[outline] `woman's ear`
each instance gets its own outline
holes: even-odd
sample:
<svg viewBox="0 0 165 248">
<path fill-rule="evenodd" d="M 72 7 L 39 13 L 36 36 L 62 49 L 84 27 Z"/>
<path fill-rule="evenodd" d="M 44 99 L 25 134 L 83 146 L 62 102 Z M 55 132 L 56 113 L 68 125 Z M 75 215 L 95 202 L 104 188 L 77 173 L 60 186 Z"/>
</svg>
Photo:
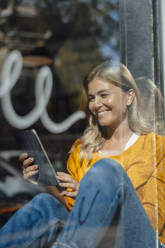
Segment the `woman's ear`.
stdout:
<svg viewBox="0 0 165 248">
<path fill-rule="evenodd" d="M 132 103 L 135 97 L 135 93 L 134 89 L 129 89 L 129 91 L 127 93 L 127 106 L 130 106 Z"/>
</svg>

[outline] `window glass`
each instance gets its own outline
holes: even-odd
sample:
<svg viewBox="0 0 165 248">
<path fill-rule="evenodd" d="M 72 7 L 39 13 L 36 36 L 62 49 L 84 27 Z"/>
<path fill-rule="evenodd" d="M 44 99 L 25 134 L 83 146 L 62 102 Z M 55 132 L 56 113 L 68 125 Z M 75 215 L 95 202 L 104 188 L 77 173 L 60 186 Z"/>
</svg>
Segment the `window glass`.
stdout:
<svg viewBox="0 0 165 248">
<path fill-rule="evenodd" d="M 120 60 L 119 49 L 119 5 L 118 0 L 107 0 L 103 1 L 99 0 L 81 0 L 73 1 L 67 0 L 57 1 L 53 0 L 49 1 L 43 0 L 18 0 L 16 1 L 1 1 L 0 6 L 0 64 L 2 69 L 4 60 L 8 54 L 16 49 L 20 52 L 23 59 L 23 68 L 15 86 L 10 92 L 12 105 L 17 115 L 22 117 L 30 113 L 34 109 L 36 102 L 35 86 L 38 73 L 43 66 L 48 66 L 52 72 L 53 80 L 53 86 L 50 99 L 48 100 L 47 110 L 49 118 L 52 122 L 60 123 L 72 114 L 79 109 L 81 89 L 81 85 L 84 76 L 91 66 L 107 59 Z M 35 128 L 39 134 L 56 168 L 65 169 L 66 155 L 69 150 L 72 143 L 83 131 L 86 124 L 86 118 L 82 119 L 76 122 L 63 132 L 58 134 L 47 129 L 40 119 L 25 128 Z M 0 119 L 1 131 L 1 136 L 0 147 L 2 156 L 8 157 L 9 161 L 14 156 L 12 150 L 19 150 L 15 141 L 15 135 L 18 129 L 11 120 L 11 124 L 6 120 L 4 112 L 8 114 L 7 106 L 5 110 L 1 109 Z M 19 151 L 17 151 L 15 161 L 17 162 Z"/>
</svg>

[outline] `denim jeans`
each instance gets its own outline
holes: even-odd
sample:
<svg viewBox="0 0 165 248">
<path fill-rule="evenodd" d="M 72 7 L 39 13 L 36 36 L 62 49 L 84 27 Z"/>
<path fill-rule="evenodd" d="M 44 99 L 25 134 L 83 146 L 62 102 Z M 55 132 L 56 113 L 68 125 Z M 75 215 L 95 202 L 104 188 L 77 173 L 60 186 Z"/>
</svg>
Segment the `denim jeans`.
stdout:
<svg viewBox="0 0 165 248">
<path fill-rule="evenodd" d="M 40 194 L 33 198 L 29 203 L 19 210 L 11 218 L 0 230 L 0 247 L 5 248 L 47 247 L 56 248 L 93 248 L 97 247 L 134 248 L 157 248 L 161 246 L 143 207 L 130 180 L 120 164 L 113 160 L 109 159 L 102 159 L 94 164 L 85 175 L 81 181 L 79 192 L 72 210 L 70 214 L 55 198 L 48 194 L 44 193 Z M 112 227 L 113 220 L 117 210 L 119 211 L 113 238 L 113 246 L 108 243 L 104 243 L 105 238 L 114 231 Z"/>
</svg>

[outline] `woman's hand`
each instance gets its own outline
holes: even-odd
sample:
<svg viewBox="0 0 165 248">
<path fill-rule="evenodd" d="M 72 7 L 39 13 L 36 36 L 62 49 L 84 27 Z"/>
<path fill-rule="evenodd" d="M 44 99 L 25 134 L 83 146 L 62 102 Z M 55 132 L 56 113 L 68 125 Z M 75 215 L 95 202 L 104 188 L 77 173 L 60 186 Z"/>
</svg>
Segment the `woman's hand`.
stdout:
<svg viewBox="0 0 165 248">
<path fill-rule="evenodd" d="M 27 153 L 23 153 L 19 156 L 19 160 L 22 162 L 23 174 L 24 179 L 25 179 L 31 182 L 36 184 L 36 182 L 31 179 L 30 178 L 38 173 L 38 165 L 32 163 L 34 163 L 34 158 L 30 157 L 29 157 Z"/>
<path fill-rule="evenodd" d="M 79 190 L 80 184 L 79 182 L 72 178 L 72 176 L 66 173 L 62 172 L 57 172 L 57 180 L 59 180 L 60 181 L 59 186 L 66 189 L 61 192 L 60 191 L 60 195 L 65 196 L 67 196 L 75 198 L 77 195 Z"/>
</svg>

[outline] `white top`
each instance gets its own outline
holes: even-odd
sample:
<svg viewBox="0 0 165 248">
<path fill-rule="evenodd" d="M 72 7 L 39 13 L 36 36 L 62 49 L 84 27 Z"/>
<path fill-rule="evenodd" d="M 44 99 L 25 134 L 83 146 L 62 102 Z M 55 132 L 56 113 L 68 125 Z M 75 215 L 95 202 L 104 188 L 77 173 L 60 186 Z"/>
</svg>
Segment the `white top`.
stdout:
<svg viewBox="0 0 165 248">
<path fill-rule="evenodd" d="M 124 151 L 128 149 L 129 147 L 135 143 L 139 136 L 139 134 L 135 133 L 134 132 L 128 141 L 124 148 Z"/>
<path fill-rule="evenodd" d="M 133 133 L 131 137 L 130 137 L 123 150 L 124 152 L 126 150 L 135 143 L 139 136 L 139 134 L 137 133 Z M 110 153 L 112 152 L 107 151 L 101 152 L 103 151 L 99 151 L 99 153 L 106 155 L 115 155 Z"/>
</svg>

